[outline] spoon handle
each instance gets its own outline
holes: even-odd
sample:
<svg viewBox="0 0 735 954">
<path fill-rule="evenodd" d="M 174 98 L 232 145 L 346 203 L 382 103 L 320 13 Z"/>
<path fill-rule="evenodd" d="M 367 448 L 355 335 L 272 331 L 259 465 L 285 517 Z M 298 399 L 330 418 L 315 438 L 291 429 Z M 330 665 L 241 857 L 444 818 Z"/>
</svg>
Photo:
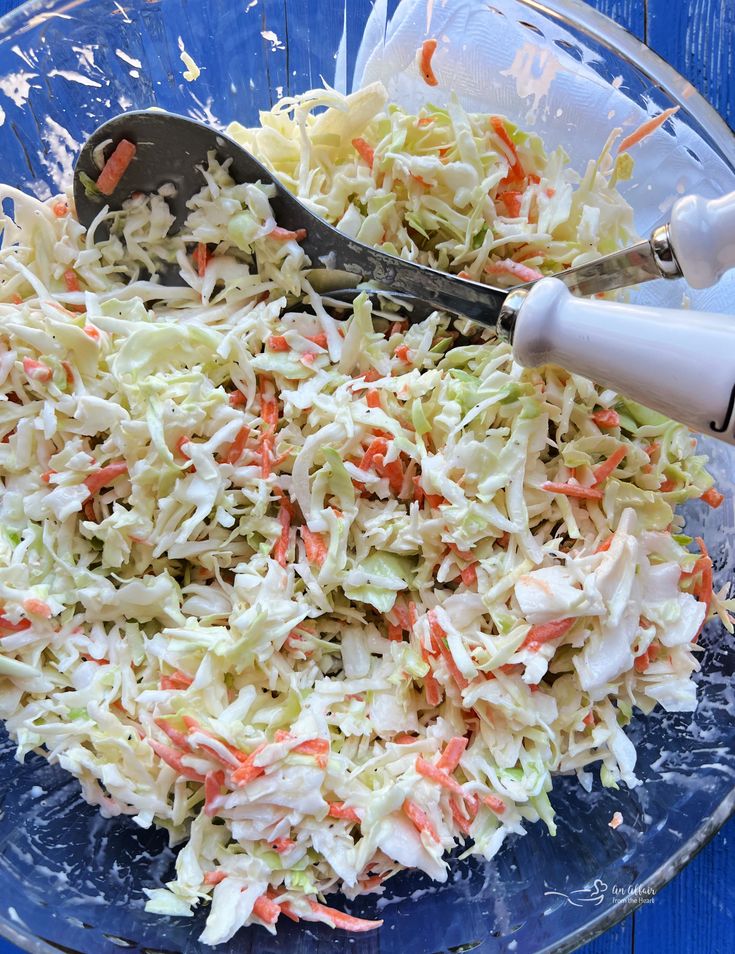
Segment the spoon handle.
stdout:
<svg viewBox="0 0 735 954">
<path fill-rule="evenodd" d="M 727 316 L 683 310 L 661 309 L 573 297 L 560 280 L 546 277 L 529 290 L 519 289 L 510 294 L 500 318 L 499 332 L 512 342 L 515 360 L 528 367 L 555 363 L 574 373 L 584 375 L 705 434 L 735 445 L 735 323 Z"/>
<path fill-rule="evenodd" d="M 672 210 L 669 232 L 671 245 L 682 274 L 692 288 L 705 288 L 715 284 L 728 270 L 735 267 L 735 192 L 715 199 L 706 199 L 700 196 L 690 195 L 677 200 Z"/>
</svg>

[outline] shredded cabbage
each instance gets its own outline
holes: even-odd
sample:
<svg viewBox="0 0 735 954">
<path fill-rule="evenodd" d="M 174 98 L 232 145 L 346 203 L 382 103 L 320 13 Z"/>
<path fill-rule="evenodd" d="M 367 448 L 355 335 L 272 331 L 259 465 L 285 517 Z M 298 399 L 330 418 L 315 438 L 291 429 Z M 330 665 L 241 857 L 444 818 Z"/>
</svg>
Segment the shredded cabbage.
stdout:
<svg viewBox="0 0 735 954">
<path fill-rule="evenodd" d="M 323 906 L 325 894 L 381 892 L 384 881 L 406 867 L 446 880 L 446 853 L 458 842 L 487 859 L 528 822 L 554 823 L 549 797 L 554 773 L 575 772 L 586 787 L 595 762 L 605 785 L 637 785 L 634 748 L 623 731 L 634 709 L 693 710 L 697 636 L 708 614 L 729 621 L 727 593 L 713 594 L 707 552 L 691 550 L 674 505 L 704 495 L 713 483 L 687 429 L 559 368 L 521 369 L 506 346 L 438 311 L 418 324 L 397 304 L 361 294 L 345 314 L 316 292 L 298 237 L 275 233 L 268 185 L 236 184 L 212 156 L 182 232 L 171 237 L 166 193 L 135 197 L 85 232 L 60 198 L 44 202 L 0 186 L 14 213 L 4 216 L 0 274 L 0 710 L 19 756 L 38 750 L 80 779 L 85 798 L 106 816 L 129 814 L 140 826 L 164 825 L 181 849 L 173 881 L 149 894 L 148 910 L 178 916 L 211 899 L 203 941 L 217 945 L 251 922 L 273 930 L 280 913 L 359 931 L 376 926 Z M 496 118 L 428 107 L 416 117 L 386 103 L 382 87 L 371 87 L 347 97 L 325 89 L 281 102 L 255 129 L 230 128 L 308 205 L 347 233 L 409 259 L 505 285 L 593 258 L 630 239 L 632 214 L 614 186 L 620 171 L 606 153 L 579 178 L 560 149 L 548 156 L 538 138 Z M 178 264 L 184 284 L 165 288 L 155 278 L 163 263 Z"/>
</svg>

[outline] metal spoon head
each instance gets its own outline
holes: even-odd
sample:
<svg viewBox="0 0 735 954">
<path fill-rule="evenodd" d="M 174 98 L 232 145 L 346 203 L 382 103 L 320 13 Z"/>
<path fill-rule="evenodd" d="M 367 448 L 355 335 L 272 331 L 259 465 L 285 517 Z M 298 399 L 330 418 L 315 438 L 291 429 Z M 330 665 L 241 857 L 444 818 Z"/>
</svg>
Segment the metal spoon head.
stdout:
<svg viewBox="0 0 735 954">
<path fill-rule="evenodd" d="M 269 200 L 278 226 L 289 231 L 306 230 L 306 238 L 299 243 L 314 266 L 346 271 L 375 285 L 433 304 L 435 308 L 466 316 L 490 327 L 494 326 L 506 295 L 505 291 L 468 281 L 385 253 L 344 235 L 312 212 L 278 182 L 270 172 L 244 148 L 224 134 L 196 120 L 162 111 L 126 112 L 99 127 L 84 146 L 75 166 L 74 195 L 78 219 L 87 228 L 105 205 L 115 212 L 135 192 L 150 194 L 171 182 L 176 194 L 166 197 L 175 218 L 171 234 L 181 228 L 188 214 L 187 201 L 205 185 L 204 169 L 212 152 L 220 162 L 230 160 L 228 171 L 236 183 L 259 182 L 273 186 L 274 194 Z M 123 138 L 136 145 L 136 154 L 112 194 L 104 197 L 92 186 L 100 174 L 100 166 Z M 179 270 L 171 267 L 157 276 L 166 285 L 182 281 Z"/>
<path fill-rule="evenodd" d="M 175 220 L 172 234 L 181 228 L 188 214 L 187 201 L 206 185 L 202 168 L 206 166 L 209 154 L 214 153 L 220 161 L 231 159 L 230 173 L 236 181 L 274 183 L 272 175 L 250 154 L 228 137 L 209 126 L 192 119 L 156 110 L 124 113 L 102 124 L 88 139 L 78 157 L 74 173 L 74 196 L 78 220 L 88 227 L 104 205 L 117 211 L 134 192 L 153 193 L 168 184 L 173 185 L 175 192 L 166 198 Z M 111 195 L 104 196 L 89 184 L 96 181 L 100 173 L 97 157 L 104 162 L 123 138 L 136 145 L 135 157 Z"/>
</svg>

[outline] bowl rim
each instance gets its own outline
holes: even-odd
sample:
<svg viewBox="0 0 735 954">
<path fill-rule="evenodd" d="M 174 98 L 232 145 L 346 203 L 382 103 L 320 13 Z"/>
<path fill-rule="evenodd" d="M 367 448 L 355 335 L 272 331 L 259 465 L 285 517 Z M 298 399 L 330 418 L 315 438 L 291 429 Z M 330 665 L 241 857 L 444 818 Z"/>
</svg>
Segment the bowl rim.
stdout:
<svg viewBox="0 0 735 954">
<path fill-rule="evenodd" d="M 515 0 L 519 7 L 526 7 L 582 31 L 603 44 L 614 48 L 617 55 L 628 62 L 687 113 L 712 140 L 712 145 L 735 172 L 735 134 L 721 115 L 690 82 L 645 43 L 611 18 L 595 9 L 582 0 Z M 536 954 L 568 954 L 615 926 L 668 884 L 703 849 L 735 812 L 735 785 L 714 812 L 677 851 L 652 874 L 637 886 L 632 901 L 618 904 L 561 940 L 541 949 Z M 65 0 L 27 0 L 0 17 L 0 40 L 37 16 L 64 5 Z M 58 954 L 58 948 L 50 942 L 19 930 L 4 919 L 0 919 L 0 936 L 30 954 Z M 80 4 L 102 2 L 106 0 L 80 0 Z"/>
</svg>

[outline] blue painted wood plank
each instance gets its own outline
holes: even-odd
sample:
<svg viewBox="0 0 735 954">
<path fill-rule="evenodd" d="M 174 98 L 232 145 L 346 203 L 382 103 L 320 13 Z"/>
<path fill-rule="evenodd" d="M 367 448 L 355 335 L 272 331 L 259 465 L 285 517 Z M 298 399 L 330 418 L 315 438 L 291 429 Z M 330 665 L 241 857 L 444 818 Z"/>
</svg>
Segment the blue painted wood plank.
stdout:
<svg viewBox="0 0 735 954">
<path fill-rule="evenodd" d="M 715 107 L 731 126 L 735 128 L 735 72 L 733 68 L 735 60 L 735 4 L 730 0 L 648 0 L 647 43 L 658 53 L 688 79 Z"/>
<path fill-rule="evenodd" d="M 644 38 L 646 22 L 645 3 L 640 0 L 589 0 L 590 4 L 602 13 L 608 16 L 640 39 Z"/>
</svg>

